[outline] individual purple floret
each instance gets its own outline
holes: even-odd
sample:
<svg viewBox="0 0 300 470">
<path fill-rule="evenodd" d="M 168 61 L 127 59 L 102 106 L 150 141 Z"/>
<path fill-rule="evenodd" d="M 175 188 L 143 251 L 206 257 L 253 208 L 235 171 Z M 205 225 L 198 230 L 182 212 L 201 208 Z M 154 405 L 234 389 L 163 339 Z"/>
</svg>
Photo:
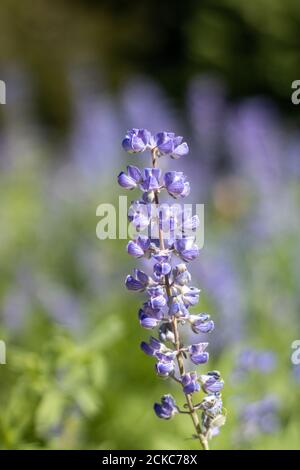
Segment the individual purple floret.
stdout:
<svg viewBox="0 0 300 470">
<path fill-rule="evenodd" d="M 175 249 L 178 255 L 183 261 L 188 262 L 189 262 L 195 259 L 199 254 L 199 250 L 197 246 L 194 242 L 195 242 L 195 237 L 191 236 L 186 237 L 180 238 L 175 241 Z"/>
<path fill-rule="evenodd" d="M 150 240 L 146 237 L 139 236 L 138 238 L 134 240 L 130 240 L 127 246 L 127 250 L 128 254 L 137 258 L 145 256 L 147 256 L 149 248 L 150 248 Z"/>
<path fill-rule="evenodd" d="M 162 276 L 168 275 L 171 271 L 171 265 L 168 263 L 163 262 L 161 263 L 156 263 L 153 268 L 155 276 L 158 278 L 159 278 Z"/>
<path fill-rule="evenodd" d="M 209 359 L 209 353 L 204 350 L 208 347 L 208 343 L 199 343 L 197 344 L 193 344 L 188 347 L 188 349 L 190 356 L 191 361 L 195 364 L 205 364 Z"/>
<path fill-rule="evenodd" d="M 141 189 L 144 191 L 150 191 L 157 190 L 160 188 L 160 184 L 161 172 L 159 169 L 155 168 L 145 168 L 144 170 L 143 177 L 143 181 L 141 185 Z"/>
<path fill-rule="evenodd" d="M 141 344 L 141 348 L 146 354 L 151 356 L 155 356 L 156 354 L 164 349 L 164 345 L 154 337 L 151 337 L 149 343 L 147 343 L 143 341 Z"/>
<path fill-rule="evenodd" d="M 205 411 L 207 415 L 211 418 L 216 418 L 222 411 L 223 406 L 221 398 L 216 394 L 211 394 L 213 395 L 208 395 L 203 399 L 201 405 L 200 403 L 200 408 Z"/>
<path fill-rule="evenodd" d="M 193 332 L 197 334 L 200 333 L 210 333 L 214 328 L 214 322 L 211 320 L 209 315 L 204 313 L 200 313 L 202 314 L 194 315 L 190 315 L 189 320 L 191 324 Z"/>
<path fill-rule="evenodd" d="M 147 149 L 151 142 L 151 136 L 150 132 L 144 129 L 133 129 L 128 131 L 125 137 L 122 142 L 123 149 L 131 153 L 143 152 L 143 151 Z"/>
<path fill-rule="evenodd" d="M 164 174 L 164 184 L 169 194 L 175 198 L 188 196 L 190 192 L 190 186 L 182 172 L 171 171 Z"/>
<path fill-rule="evenodd" d="M 136 188 L 138 184 L 142 182 L 142 176 L 140 171 L 137 167 L 128 165 L 130 166 L 127 166 L 127 175 L 125 172 L 121 172 L 118 177 L 118 182 L 123 188 L 128 189 L 132 189 Z"/>
<path fill-rule="evenodd" d="M 145 273 L 144 272 L 137 269 L 134 272 L 134 276 L 129 275 L 126 277 L 125 284 L 128 290 L 139 291 L 144 291 L 146 287 L 150 284 L 151 280 L 150 276 L 149 276 Z"/>
<path fill-rule="evenodd" d="M 149 211 L 147 205 L 142 201 L 134 201 L 129 208 L 128 213 L 128 219 L 136 229 L 138 232 L 142 231 L 148 227 L 150 223 Z"/>
<path fill-rule="evenodd" d="M 174 361 L 175 357 L 176 354 L 174 352 L 160 353 L 159 352 L 155 354 L 158 360 L 156 364 L 156 370 L 157 374 L 161 376 L 166 377 L 173 373 L 175 369 L 175 365 Z"/>
<path fill-rule="evenodd" d="M 191 394 L 199 391 L 200 389 L 200 385 L 198 382 L 198 377 L 196 372 L 190 372 L 192 373 L 187 373 L 182 376 L 181 378 L 181 382 L 183 386 L 183 390 L 185 394 Z"/>
<path fill-rule="evenodd" d="M 154 406 L 154 410 L 156 414 L 159 418 L 165 419 L 169 419 L 173 417 L 178 411 L 175 400 L 174 399 L 171 395 L 164 395 L 161 400 L 161 404 L 155 403 Z"/>
<path fill-rule="evenodd" d="M 200 342 L 189 345 L 184 345 L 181 335 L 183 328 L 190 328 L 194 334 L 209 334 L 214 328 L 214 323 L 206 313 L 192 314 L 189 309 L 200 301 L 200 290 L 190 285 L 192 278 L 186 265 L 198 257 L 199 251 L 193 232 L 199 224 L 198 217 L 179 205 L 160 204 L 159 198 L 162 193 L 176 199 L 186 196 L 190 193 L 190 185 L 181 171 L 167 171 L 163 176 L 158 166 L 159 158 L 169 156 L 175 160 L 187 154 L 189 149 L 183 138 L 171 132 L 160 132 L 153 136 L 147 129 L 133 129 L 128 131 L 122 144 L 124 149 L 131 153 L 150 151 L 152 166 L 142 169 L 129 165 L 126 173 L 122 171 L 118 177 L 119 185 L 128 190 L 140 189 L 141 197 L 132 202 L 128 211 L 128 219 L 135 234 L 127 245 L 127 252 L 134 258 L 146 258 L 152 262 L 152 272 L 148 274 L 138 269 L 126 277 L 125 285 L 129 291 L 143 292 L 147 297 L 138 313 L 140 325 L 147 330 L 157 330 L 157 338 L 154 333 L 147 342 L 142 340 L 141 349 L 145 354 L 154 358 L 156 374 L 161 377 L 174 380 L 181 388 L 184 403 L 182 411 L 177 405 L 171 395 L 164 395 L 160 404 L 155 402 L 154 411 L 159 418 L 169 419 L 178 413 L 186 413 L 191 416 L 196 436 L 203 449 L 207 450 L 209 440 L 218 433 L 220 428 L 225 422 L 221 393 L 224 383 L 217 371 L 198 374 L 194 371 L 190 373 L 190 363 L 202 367 L 209 361 L 208 342 Z M 200 392 L 203 398 L 199 401 Z"/>
<path fill-rule="evenodd" d="M 163 318 L 163 314 L 160 309 L 153 309 L 149 301 L 144 303 L 143 307 L 140 309 L 138 314 L 141 326 L 145 328 L 146 329 L 152 329 L 159 325 L 161 321 Z"/>
<path fill-rule="evenodd" d="M 156 135 L 155 140 L 158 150 L 161 155 L 168 155 L 172 158 L 177 159 L 189 153 L 189 148 L 186 142 L 183 142 L 183 138 L 180 136 L 175 136 L 175 134 L 171 132 L 161 132 Z"/>
<path fill-rule="evenodd" d="M 220 380 L 220 374 L 216 371 L 212 371 L 214 372 L 210 372 L 206 375 L 204 375 L 200 376 L 200 381 L 202 388 L 205 393 L 220 393 L 223 388 L 224 384 L 223 380 Z"/>
</svg>

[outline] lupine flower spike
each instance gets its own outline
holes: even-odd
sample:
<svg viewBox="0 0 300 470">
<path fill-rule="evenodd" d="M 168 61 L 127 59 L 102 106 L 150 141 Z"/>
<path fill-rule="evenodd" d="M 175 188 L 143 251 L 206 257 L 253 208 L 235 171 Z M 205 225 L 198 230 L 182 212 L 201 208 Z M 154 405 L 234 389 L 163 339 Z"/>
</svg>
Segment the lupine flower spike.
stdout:
<svg viewBox="0 0 300 470">
<path fill-rule="evenodd" d="M 218 371 L 202 372 L 191 371 L 188 363 L 203 368 L 209 359 L 208 342 L 202 342 L 185 346 L 180 338 L 183 327 L 190 327 L 194 334 L 209 334 L 214 328 L 214 323 L 206 313 L 191 314 L 188 309 L 198 303 L 200 290 L 189 286 L 192 278 L 186 265 L 198 256 L 199 250 L 195 242 L 194 231 L 199 223 L 198 217 L 184 212 L 177 202 L 173 206 L 159 203 L 159 195 L 164 192 L 177 200 L 188 195 L 191 187 L 182 172 L 168 171 L 163 175 L 158 166 L 159 158 L 169 156 L 175 160 L 188 154 L 189 148 L 183 138 L 170 132 L 161 132 L 154 136 L 146 129 L 133 129 L 128 131 L 122 143 L 124 149 L 131 153 L 141 153 L 148 150 L 151 155 L 151 167 L 142 169 L 129 165 L 126 172 L 121 172 L 118 177 L 119 185 L 128 190 L 139 189 L 142 193 L 141 198 L 132 202 L 128 214 L 128 218 L 136 234 L 127 246 L 128 253 L 135 258 L 146 258 L 153 261 L 153 270 L 150 275 L 136 268 L 133 275 L 128 275 L 125 284 L 129 291 L 144 292 L 147 296 L 138 313 L 139 322 L 143 328 L 150 330 L 157 329 L 157 337 L 151 336 L 148 342 L 142 341 L 141 346 L 142 351 L 155 359 L 155 371 L 158 376 L 172 379 L 181 387 L 184 402 L 182 408 L 177 405 L 174 398 L 169 394 L 164 395 L 159 403 L 154 403 L 154 411 L 159 418 L 170 419 L 181 413 L 190 414 L 195 431 L 194 437 L 198 439 L 203 449 L 209 450 L 209 440 L 219 432 L 219 428 L 225 423 L 225 419 L 221 395 L 224 383 Z"/>
</svg>

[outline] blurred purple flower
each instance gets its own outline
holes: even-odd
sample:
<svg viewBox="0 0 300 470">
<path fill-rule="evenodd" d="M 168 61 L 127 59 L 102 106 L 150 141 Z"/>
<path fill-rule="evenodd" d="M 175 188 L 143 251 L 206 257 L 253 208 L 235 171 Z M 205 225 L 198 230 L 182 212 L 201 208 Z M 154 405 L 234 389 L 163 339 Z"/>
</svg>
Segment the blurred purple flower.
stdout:
<svg viewBox="0 0 300 470">
<path fill-rule="evenodd" d="M 271 395 L 257 401 L 244 405 L 239 414 L 239 423 L 240 421 L 238 440 L 251 440 L 261 434 L 274 434 L 280 429 L 280 422 L 278 413 L 279 411 L 279 402 L 276 396 Z"/>
</svg>

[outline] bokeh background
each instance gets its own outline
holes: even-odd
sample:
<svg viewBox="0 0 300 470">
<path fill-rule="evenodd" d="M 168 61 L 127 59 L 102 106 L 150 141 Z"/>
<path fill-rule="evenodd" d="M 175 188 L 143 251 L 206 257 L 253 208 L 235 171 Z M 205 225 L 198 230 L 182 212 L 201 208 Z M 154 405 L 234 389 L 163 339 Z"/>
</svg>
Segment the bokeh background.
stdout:
<svg viewBox="0 0 300 470">
<path fill-rule="evenodd" d="M 300 338 L 299 317 L 300 242 L 299 238 L 300 166 L 300 108 L 291 103 L 291 82 L 299 78 L 300 48 L 300 4 L 298 0 L 205 0 L 177 2 L 145 1 L 65 0 L 2 0 L 0 7 L 0 78 L 7 84 L 7 104 L 0 107 L 0 338 L 7 343 L 7 365 L 0 365 L 0 446 L 4 449 L 195 449 L 189 419 L 183 416 L 166 423 L 155 418 L 152 403 L 171 390 L 176 397 L 176 386 L 155 377 L 152 361 L 139 350 L 140 339 L 148 337 L 138 324 L 137 313 L 140 300 L 123 289 L 124 276 L 135 266 L 125 253 L 125 241 L 99 241 L 96 237 L 96 207 L 102 202 L 117 203 L 121 191 L 116 182 L 117 173 L 136 158 L 127 156 L 119 146 L 124 133 L 130 127 L 147 127 L 152 131 L 173 130 L 190 142 L 191 154 L 175 164 L 186 172 L 193 185 L 193 201 L 205 203 L 205 244 L 200 257 L 193 265 L 194 284 L 202 288 L 200 311 L 208 310 L 216 322 L 216 329 L 210 337 L 210 369 L 220 369 L 226 381 L 224 399 L 228 414 L 227 424 L 213 442 L 212 449 L 300 449 L 300 367 L 291 364 L 291 342 Z"/>
</svg>

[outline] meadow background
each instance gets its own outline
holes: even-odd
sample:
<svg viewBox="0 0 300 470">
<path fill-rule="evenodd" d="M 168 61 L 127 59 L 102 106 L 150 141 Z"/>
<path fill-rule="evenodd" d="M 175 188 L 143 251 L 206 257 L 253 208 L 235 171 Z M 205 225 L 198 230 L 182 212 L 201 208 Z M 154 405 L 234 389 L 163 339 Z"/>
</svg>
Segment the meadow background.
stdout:
<svg viewBox="0 0 300 470">
<path fill-rule="evenodd" d="M 168 2 L 149 1 L 138 2 L 77 0 L 63 1 L 2 0 L 0 8 L 0 78 L 7 84 L 7 104 L 0 107 L 0 339 L 7 343 L 7 365 L 0 365 L 0 448 L 5 449 L 196 449 L 198 444 L 189 438 L 192 431 L 188 417 L 181 416 L 168 423 L 156 418 L 151 405 L 174 386 L 155 376 L 152 361 L 139 350 L 139 342 L 149 335 L 139 327 L 136 314 L 141 300 L 124 290 L 124 277 L 135 265 L 125 253 L 125 241 L 101 241 L 96 238 L 96 207 L 102 202 L 116 203 L 122 191 L 115 178 L 128 162 L 148 165 L 143 157 L 127 156 L 119 146 L 125 131 L 131 127 L 148 127 L 151 131 L 174 130 L 190 143 L 190 154 L 175 165 L 186 172 L 192 184 L 192 202 L 205 203 L 205 245 L 197 262 L 193 263 L 194 284 L 202 288 L 200 311 L 209 311 L 217 325 L 210 339 L 210 369 L 220 369 L 225 380 L 224 402 L 228 413 L 227 423 L 212 443 L 212 449 L 300 449 L 300 366 L 291 365 L 292 341 L 300 339 L 299 314 L 300 241 L 299 237 L 300 169 L 300 108 L 291 103 L 291 82 L 299 78 L 300 49 L 299 44 L 300 8 L 299 0 L 254 0 L 248 3 L 235 0 Z"/>
</svg>

